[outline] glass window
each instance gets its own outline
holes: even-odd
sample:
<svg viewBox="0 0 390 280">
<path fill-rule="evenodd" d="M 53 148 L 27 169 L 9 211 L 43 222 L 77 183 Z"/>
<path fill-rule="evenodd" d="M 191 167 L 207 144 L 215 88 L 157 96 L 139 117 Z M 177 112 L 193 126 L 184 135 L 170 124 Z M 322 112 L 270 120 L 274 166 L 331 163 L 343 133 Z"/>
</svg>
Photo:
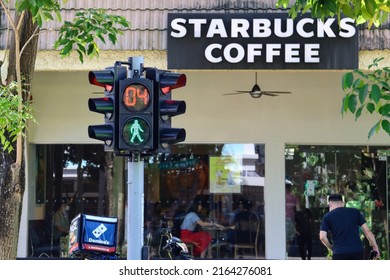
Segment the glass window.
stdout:
<svg viewBox="0 0 390 280">
<path fill-rule="evenodd" d="M 193 249 L 195 257 L 217 258 L 259 258 L 264 256 L 264 145 L 244 144 L 203 144 L 193 145 L 187 144 L 173 146 L 169 154 L 149 158 L 146 162 L 145 177 L 145 235 L 152 236 L 152 257 L 161 254 L 159 244 L 159 228 L 166 226 L 170 226 L 174 235 L 180 237 L 190 245 L 197 242 L 196 236 L 202 236 L 208 240 L 206 245 L 200 250 Z M 186 215 L 193 210 L 202 221 L 217 223 L 224 226 L 223 230 L 197 224 L 193 227 L 184 222 Z M 238 227 L 240 217 L 245 220 L 252 216 L 254 226 L 248 234 Z M 197 211 L 192 208 L 192 204 L 198 204 L 200 200 L 203 206 L 201 210 Z M 245 246 L 237 247 L 244 244 L 253 244 L 252 247 Z"/>
<path fill-rule="evenodd" d="M 144 198 L 145 244 L 149 244 L 148 236 L 151 236 L 151 257 L 158 257 L 161 252 L 159 231 L 163 227 L 170 226 L 174 235 L 181 236 L 180 226 L 182 222 L 180 214 L 186 214 L 193 203 L 200 198 L 205 208 L 197 214 L 204 221 L 217 223 L 224 226 L 223 230 L 216 230 L 210 227 L 196 227 L 195 231 L 205 231 L 210 239 L 206 245 L 207 253 L 205 257 L 214 258 L 264 258 L 264 145 L 254 144 L 183 144 L 171 146 L 169 153 L 144 158 Z M 112 153 L 105 153 L 103 145 L 35 145 L 36 155 L 36 175 L 35 208 L 45 209 L 42 217 L 35 217 L 30 220 L 30 256 L 39 257 L 51 257 L 66 256 L 67 243 L 62 243 L 55 231 L 55 223 L 67 223 L 79 213 L 102 216 L 118 216 L 118 253 L 126 258 L 125 229 L 125 214 L 126 180 L 125 167 L 123 157 L 114 158 Z M 238 216 L 238 212 L 250 213 L 254 220 L 254 230 L 242 229 L 243 225 L 239 224 L 238 217 L 246 218 L 246 214 Z M 56 213 L 65 215 L 67 220 L 61 220 L 62 215 L 55 219 Z M 244 233 L 249 234 L 246 240 L 240 240 Z M 66 237 L 65 233 L 59 237 Z"/>
<path fill-rule="evenodd" d="M 364 215 L 369 226 L 375 235 L 383 257 L 387 260 L 389 251 L 389 233 L 388 229 L 389 213 L 387 202 L 389 198 L 388 186 L 389 170 L 388 160 L 389 148 L 376 146 L 342 146 L 308 145 L 287 145 L 285 150 L 286 164 L 286 175 L 293 183 L 290 191 L 286 191 L 286 206 L 291 195 L 297 198 L 299 209 L 296 213 L 295 224 L 299 223 L 305 227 L 306 236 L 300 236 L 287 229 L 288 217 L 286 217 L 286 239 L 289 258 L 329 258 L 327 250 L 318 237 L 319 229 L 322 217 L 328 211 L 327 196 L 332 193 L 342 193 L 346 201 L 346 207 L 354 207 L 359 209 Z M 371 248 L 362 234 L 362 240 L 367 258 Z M 303 221 L 306 212 L 310 215 L 310 219 Z"/>
<path fill-rule="evenodd" d="M 145 160 L 145 236 L 151 237 L 151 257 L 162 256 L 159 231 L 163 227 L 169 226 L 175 236 L 180 237 L 190 246 L 200 242 L 199 237 L 207 240 L 206 245 L 202 245 L 200 249 L 195 248 L 193 252 L 195 257 L 218 258 L 264 258 L 264 145 L 244 144 L 187 144 L 173 146 L 169 154 L 151 157 Z M 184 222 L 186 216 L 189 212 L 193 212 L 204 221 L 217 223 L 224 226 L 223 230 L 208 226 L 193 225 Z M 240 218 L 244 220 L 252 217 L 253 229 L 239 229 Z M 203 206 L 201 210 L 191 208 L 194 204 L 198 204 L 200 200 Z M 254 246 L 245 246 L 237 247 L 244 244 Z"/>
<path fill-rule="evenodd" d="M 69 221 L 79 213 L 95 215 L 108 215 L 107 202 L 105 167 L 104 149 L 102 145 L 36 145 L 36 170 L 35 206 L 41 213 L 39 217 L 34 217 L 29 222 L 29 253 L 31 257 L 53 257 L 66 256 L 67 243 L 66 238 L 69 227 Z"/>
</svg>

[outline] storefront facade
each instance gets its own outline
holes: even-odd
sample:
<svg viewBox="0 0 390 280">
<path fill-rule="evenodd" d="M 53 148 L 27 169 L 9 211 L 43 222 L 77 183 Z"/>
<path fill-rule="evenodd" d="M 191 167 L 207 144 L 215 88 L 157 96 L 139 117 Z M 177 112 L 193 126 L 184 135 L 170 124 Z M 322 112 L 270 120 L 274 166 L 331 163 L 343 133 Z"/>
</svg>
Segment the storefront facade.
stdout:
<svg viewBox="0 0 390 280">
<path fill-rule="evenodd" d="M 179 72 L 187 75 L 187 86 L 173 91 L 174 99 L 186 100 L 188 112 L 172 119 L 173 126 L 185 128 L 187 132 L 186 141 L 172 148 L 171 154 L 160 157 L 145 158 L 145 222 L 156 205 L 162 205 L 167 216 L 174 216 L 169 211 L 181 204 L 189 205 L 196 195 L 206 195 L 211 210 L 220 207 L 223 201 L 230 200 L 230 214 L 242 199 L 249 200 L 257 211 L 262 223 L 258 258 L 279 259 L 298 257 L 296 242 L 286 242 L 285 193 L 285 179 L 288 175 L 294 180 L 295 192 L 305 206 L 314 212 L 315 223 L 313 227 L 313 257 L 326 258 L 326 253 L 318 242 L 318 223 L 326 208 L 326 197 L 330 192 L 341 191 L 352 201 L 362 201 L 355 194 L 367 194 L 364 203 L 373 202 L 368 213 L 375 228 L 375 221 L 388 221 L 388 206 L 387 167 L 388 136 L 381 132 L 368 140 L 367 133 L 376 120 L 373 116 L 363 116 L 357 123 L 351 115 L 341 116 L 340 112 L 342 96 L 341 78 L 346 69 L 307 68 L 293 69 L 279 67 L 275 69 L 258 68 L 250 64 L 247 69 L 230 67 L 198 69 L 182 66 Z M 84 65 L 82 69 L 58 72 L 39 66 L 34 78 L 33 96 L 38 124 L 32 124 L 28 133 L 29 150 L 28 183 L 21 231 L 19 255 L 24 257 L 30 254 L 28 234 L 31 221 L 42 221 L 49 218 L 57 198 L 66 194 L 74 198 L 77 205 L 72 209 L 73 213 L 86 212 L 93 214 L 106 215 L 108 210 L 107 196 L 104 188 L 107 177 L 105 173 L 103 144 L 88 138 L 87 125 L 103 123 L 103 117 L 88 111 L 88 100 L 97 89 L 87 83 L 88 70 L 98 70 L 112 65 L 117 60 L 125 60 L 130 56 L 145 56 L 145 66 L 166 69 L 171 55 L 168 51 L 121 51 L 104 54 L 98 65 Z M 119 157 L 114 160 L 113 192 L 116 200 L 115 213 L 126 217 L 125 197 L 126 189 L 126 159 Z M 226 188 L 218 189 L 217 183 L 218 160 L 228 157 L 236 164 L 234 188 L 230 190 Z M 250 90 L 255 83 L 255 76 L 262 89 L 272 91 L 287 91 L 291 94 L 253 98 L 248 94 L 230 95 L 223 94 L 243 90 Z M 377 53 L 361 51 L 353 59 L 362 70 Z M 384 250 L 388 250 L 388 229 L 382 227 L 376 231 L 384 236 Z M 371 181 L 375 182 L 375 188 L 362 174 L 370 168 L 376 171 L 377 176 L 371 176 Z M 227 180 L 227 167 L 222 178 Z M 368 165 L 368 158 L 376 164 Z"/>
</svg>

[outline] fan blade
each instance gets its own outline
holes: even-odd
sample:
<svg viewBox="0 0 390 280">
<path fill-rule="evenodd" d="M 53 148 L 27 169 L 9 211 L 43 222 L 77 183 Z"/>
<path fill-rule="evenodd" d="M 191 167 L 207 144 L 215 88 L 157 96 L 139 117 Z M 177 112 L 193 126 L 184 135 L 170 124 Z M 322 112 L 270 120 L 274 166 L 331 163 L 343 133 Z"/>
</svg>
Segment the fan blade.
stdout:
<svg viewBox="0 0 390 280">
<path fill-rule="evenodd" d="M 263 95 L 270 96 L 274 96 L 272 97 L 277 96 L 279 95 L 268 92 L 262 92 Z"/>
<path fill-rule="evenodd" d="M 263 91 L 264 94 L 268 93 L 273 94 L 291 94 L 291 92 L 283 91 Z"/>
<path fill-rule="evenodd" d="M 235 93 L 226 93 L 221 95 L 235 95 L 249 93 L 247 92 L 237 92 Z"/>
<path fill-rule="evenodd" d="M 238 93 L 251 93 L 253 91 L 235 91 Z"/>
</svg>

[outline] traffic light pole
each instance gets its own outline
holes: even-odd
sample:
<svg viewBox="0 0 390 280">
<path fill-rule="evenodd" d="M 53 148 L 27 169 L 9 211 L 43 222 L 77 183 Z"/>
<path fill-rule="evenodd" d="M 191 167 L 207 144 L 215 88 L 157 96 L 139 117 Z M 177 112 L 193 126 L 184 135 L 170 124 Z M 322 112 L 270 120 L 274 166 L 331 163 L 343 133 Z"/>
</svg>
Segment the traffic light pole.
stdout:
<svg viewBox="0 0 390 280">
<path fill-rule="evenodd" d="M 127 172 L 128 172 L 127 192 L 128 210 L 127 243 L 127 260 L 141 260 L 142 250 L 144 238 L 143 239 L 144 231 L 144 166 L 143 161 L 138 153 L 128 158 Z"/>
<path fill-rule="evenodd" d="M 127 191 L 128 210 L 127 243 L 127 260 L 142 260 L 142 250 L 144 242 L 144 169 L 144 165 L 139 153 L 133 153 L 128 157 L 127 170 L 128 174 Z M 137 57 L 129 57 L 129 71 L 128 76 L 131 78 L 135 78 L 140 76 L 142 71 L 144 61 L 142 56 Z"/>
</svg>

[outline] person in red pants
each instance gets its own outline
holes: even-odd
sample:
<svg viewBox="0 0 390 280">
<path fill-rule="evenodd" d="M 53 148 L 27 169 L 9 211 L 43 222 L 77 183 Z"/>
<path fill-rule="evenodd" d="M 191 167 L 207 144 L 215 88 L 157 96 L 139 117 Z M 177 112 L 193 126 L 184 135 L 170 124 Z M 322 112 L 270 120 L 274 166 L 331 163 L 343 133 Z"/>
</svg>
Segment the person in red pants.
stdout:
<svg viewBox="0 0 390 280">
<path fill-rule="evenodd" d="M 210 226 L 214 226 L 218 227 L 223 228 L 223 226 L 212 222 L 208 222 L 204 221 L 200 218 L 203 209 L 205 209 L 204 204 L 201 200 L 195 200 L 189 210 L 185 216 L 183 221 L 180 227 L 180 237 L 183 242 L 190 243 L 194 244 L 194 257 L 205 258 L 207 250 L 212 240 L 212 237 L 210 233 L 205 231 L 196 231 L 198 225 L 201 227 Z"/>
</svg>

